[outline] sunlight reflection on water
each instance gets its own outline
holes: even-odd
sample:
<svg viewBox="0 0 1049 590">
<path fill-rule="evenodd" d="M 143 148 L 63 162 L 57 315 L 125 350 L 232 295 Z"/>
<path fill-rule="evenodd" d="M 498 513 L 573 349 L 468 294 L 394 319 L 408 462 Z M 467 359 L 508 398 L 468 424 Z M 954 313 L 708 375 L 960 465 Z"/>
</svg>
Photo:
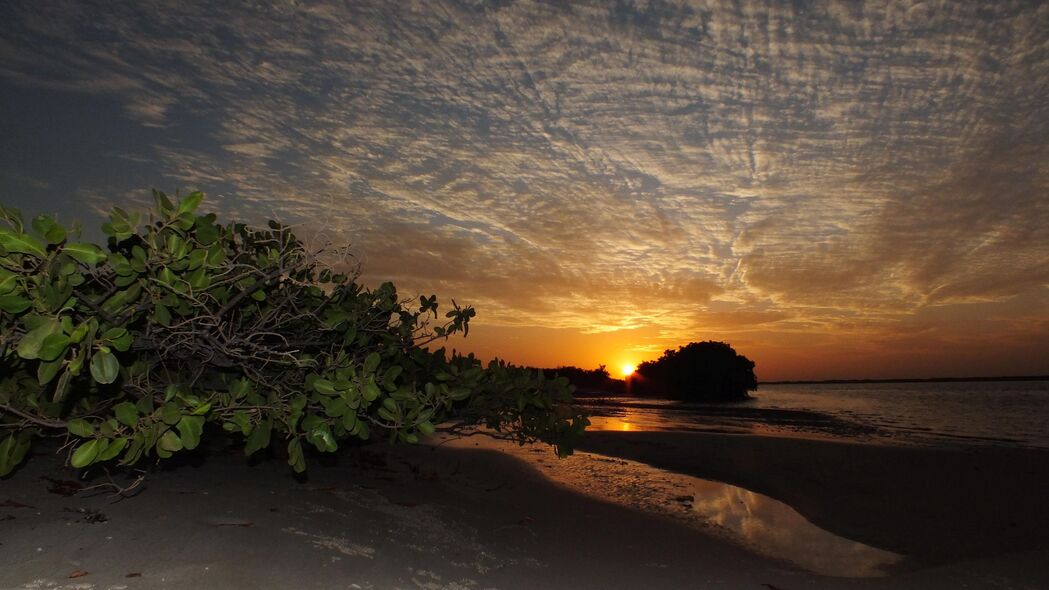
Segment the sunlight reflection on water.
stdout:
<svg viewBox="0 0 1049 590">
<path fill-rule="evenodd" d="M 847 577 L 874 577 L 886 575 L 887 569 L 900 561 L 902 556 L 838 536 L 814 525 L 789 506 L 772 498 L 732 485 L 689 477 L 693 481 L 694 495 L 692 511 L 701 518 L 715 524 L 736 535 L 748 546 L 767 556 L 789 561 L 807 570 L 824 575 Z"/>
<path fill-rule="evenodd" d="M 579 452 L 554 464 L 545 460 L 547 450 L 492 441 L 474 441 L 515 456 L 531 464 L 550 479 L 591 496 L 628 507 L 666 515 L 745 547 L 758 554 L 792 563 L 802 569 L 822 575 L 844 577 L 878 577 L 887 575 L 892 567 L 903 560 L 903 556 L 842 537 L 816 526 L 788 505 L 770 497 L 733 485 L 662 470 L 643 463 L 591 453 Z M 617 425 L 606 424 L 606 429 L 627 430 L 638 427 L 626 418 Z"/>
</svg>

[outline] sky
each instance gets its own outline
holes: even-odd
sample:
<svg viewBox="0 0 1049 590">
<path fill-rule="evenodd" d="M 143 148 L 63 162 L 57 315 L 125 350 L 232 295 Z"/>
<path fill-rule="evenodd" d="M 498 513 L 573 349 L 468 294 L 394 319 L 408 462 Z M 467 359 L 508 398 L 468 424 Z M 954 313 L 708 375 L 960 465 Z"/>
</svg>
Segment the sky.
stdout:
<svg viewBox="0 0 1049 590">
<path fill-rule="evenodd" d="M 302 225 L 304 233 L 351 246 L 368 285 L 392 279 L 404 295 L 433 294 L 478 308 L 469 338 L 454 347 L 533 366 L 634 364 L 691 341 L 724 340 L 755 361 L 761 380 L 1049 374 L 1049 2 L 532 2 L 528 1 L 220 2 L 6 0 L 0 7 L 0 203 L 96 225 L 111 204 L 146 208 L 150 190 L 204 190 L 208 206 L 224 217 L 259 222 L 271 218 Z"/>
</svg>

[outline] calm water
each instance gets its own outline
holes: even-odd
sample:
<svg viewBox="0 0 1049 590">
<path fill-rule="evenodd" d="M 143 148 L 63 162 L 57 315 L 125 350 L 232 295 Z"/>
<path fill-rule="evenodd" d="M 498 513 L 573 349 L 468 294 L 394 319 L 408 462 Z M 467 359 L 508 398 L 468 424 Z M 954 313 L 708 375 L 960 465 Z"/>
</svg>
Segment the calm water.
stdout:
<svg viewBox="0 0 1049 590">
<path fill-rule="evenodd" d="M 666 471 L 639 462 L 580 453 L 556 462 L 546 461 L 549 451 L 499 442 L 480 441 L 482 445 L 488 445 L 531 464 L 550 479 L 582 493 L 609 502 L 674 518 L 761 555 L 790 562 L 805 570 L 822 575 L 844 577 L 883 577 L 905 560 L 904 556 L 843 537 L 815 525 L 787 504 L 765 495 L 733 485 Z M 466 446 L 474 443 L 455 442 L 451 444 Z"/>
<path fill-rule="evenodd" d="M 784 385 L 762 385 L 751 400 L 727 405 L 681 404 L 634 398 L 608 398 L 608 418 L 594 420 L 598 429 L 670 429 L 779 430 L 835 436 L 868 438 L 880 442 L 907 444 L 959 443 L 981 445 L 1008 445 L 1049 448 L 1049 381 L 1024 381 L 1020 382 L 976 382 Z"/>
</svg>

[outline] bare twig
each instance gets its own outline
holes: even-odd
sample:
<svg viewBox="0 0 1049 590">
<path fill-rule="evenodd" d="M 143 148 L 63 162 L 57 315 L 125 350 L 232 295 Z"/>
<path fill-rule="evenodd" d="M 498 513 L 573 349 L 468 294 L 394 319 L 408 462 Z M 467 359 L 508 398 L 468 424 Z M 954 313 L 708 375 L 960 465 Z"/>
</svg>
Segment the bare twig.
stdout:
<svg viewBox="0 0 1049 590">
<path fill-rule="evenodd" d="M 100 494 L 104 490 L 114 490 L 110 497 L 113 498 L 125 499 L 134 495 L 139 491 L 146 478 L 146 472 L 142 470 L 134 470 L 139 474 L 129 485 L 121 486 L 113 481 L 107 469 L 106 476 L 111 481 L 82 488 L 76 493 L 82 493 L 92 491 Z M 97 495 L 93 493 L 87 496 Z"/>
<path fill-rule="evenodd" d="M 50 420 L 33 415 L 5 404 L 0 404 L 0 410 L 20 417 L 27 421 L 43 427 L 52 428 L 66 428 L 67 423 L 63 421 Z"/>
</svg>

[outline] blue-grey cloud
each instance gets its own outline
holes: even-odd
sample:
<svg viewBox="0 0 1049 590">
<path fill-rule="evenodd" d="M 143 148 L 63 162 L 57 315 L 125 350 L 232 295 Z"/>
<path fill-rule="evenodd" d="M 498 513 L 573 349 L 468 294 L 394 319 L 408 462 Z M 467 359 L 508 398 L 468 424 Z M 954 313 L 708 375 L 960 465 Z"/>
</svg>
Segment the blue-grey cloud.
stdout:
<svg viewBox="0 0 1049 590">
<path fill-rule="evenodd" d="M 5 141 L 0 173 L 6 193 L 33 195 L 32 206 L 102 205 L 101 197 L 120 198 L 151 185 L 192 186 L 218 193 L 222 210 L 251 217 L 278 216 L 327 228 L 330 236 L 354 242 L 368 278 L 395 278 L 410 290 L 439 290 L 483 306 L 488 322 L 599 331 L 655 325 L 666 343 L 700 331 L 727 333 L 766 330 L 885 334 L 930 306 L 978 304 L 1043 293 L 1049 279 L 1049 58 L 1049 5 L 1037 2 L 770 2 L 293 2 L 251 6 L 207 3 L 44 1 L 6 3 L 0 10 L 0 84 L 14 105 L 39 92 L 78 97 L 87 104 L 118 105 L 125 142 L 100 149 L 85 138 L 79 158 L 115 171 L 80 182 L 24 171 L 16 143 Z M 26 121 L 5 121 L 5 128 L 22 129 Z M 76 122 L 61 131 L 77 135 Z"/>
</svg>

